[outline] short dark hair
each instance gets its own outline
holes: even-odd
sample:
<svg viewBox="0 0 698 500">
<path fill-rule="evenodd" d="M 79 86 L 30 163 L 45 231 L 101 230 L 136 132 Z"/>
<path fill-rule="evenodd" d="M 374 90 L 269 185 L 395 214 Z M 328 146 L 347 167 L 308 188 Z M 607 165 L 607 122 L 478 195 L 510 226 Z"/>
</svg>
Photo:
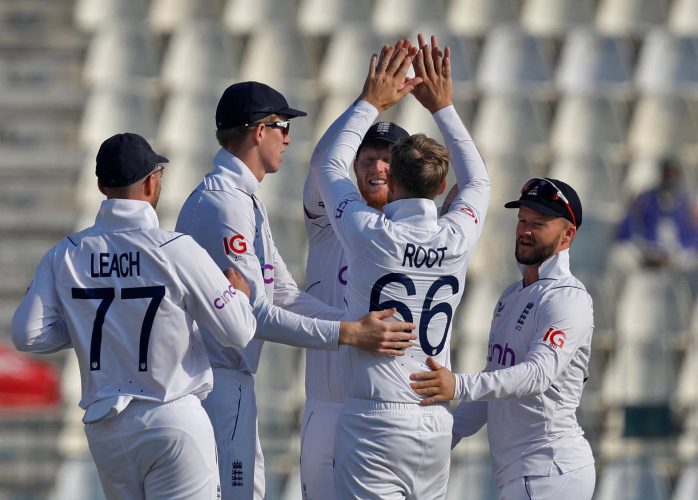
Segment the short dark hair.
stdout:
<svg viewBox="0 0 698 500">
<path fill-rule="evenodd" d="M 391 167 L 389 174 L 406 193 L 414 197 L 433 199 L 438 195 L 449 168 L 449 154 L 447 149 L 435 140 L 423 134 L 415 134 L 402 139 L 392 146 L 390 163 Z"/>
</svg>

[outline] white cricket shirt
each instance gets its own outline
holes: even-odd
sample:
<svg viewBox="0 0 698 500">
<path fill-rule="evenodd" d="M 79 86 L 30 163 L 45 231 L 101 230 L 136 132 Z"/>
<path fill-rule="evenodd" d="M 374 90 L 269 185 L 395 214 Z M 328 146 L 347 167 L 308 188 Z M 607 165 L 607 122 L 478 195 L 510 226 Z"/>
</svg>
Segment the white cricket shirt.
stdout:
<svg viewBox="0 0 698 500">
<path fill-rule="evenodd" d="M 454 432 L 457 437 L 471 434 L 486 422 L 495 476 L 499 485 L 525 475 L 548 475 L 554 464 L 564 473 L 594 463 L 592 452 L 577 421 L 575 412 L 580 402 L 584 384 L 587 380 L 593 327 L 592 301 L 583 284 L 572 275 L 569 269 L 569 253 L 566 249 L 546 261 L 539 267 L 539 280 L 524 288 L 522 280 L 513 284 L 504 291 L 495 308 L 490 334 L 487 363 L 483 373 L 457 375 L 456 398 L 467 400 L 459 406 L 454 417 Z"/>
<path fill-rule="evenodd" d="M 304 219 L 308 240 L 308 253 L 306 267 L 306 292 L 328 304 L 343 310 L 345 306 L 344 295 L 347 282 L 347 265 L 343 247 L 334 232 L 316 183 L 312 168 L 305 181 L 303 196 Z M 340 351 L 306 350 L 305 389 L 307 398 L 327 401 L 340 402 L 344 399 L 345 372 L 343 359 L 346 354 L 346 347 L 340 346 Z M 320 162 L 338 131 L 345 126 L 351 114 L 351 109 L 347 109 L 328 129 L 318 142 L 311 157 L 311 165 L 316 165 Z"/>
<path fill-rule="evenodd" d="M 13 340 L 19 350 L 47 353 L 70 347 L 75 348 L 81 373 L 82 391 L 81 407 L 85 409 L 94 402 L 119 396 L 131 396 L 140 399 L 168 402 L 192 393 L 202 398 L 212 389 L 212 375 L 206 351 L 196 325 L 213 333 L 218 341 L 232 347 L 243 347 L 251 340 L 255 322 L 247 297 L 234 289 L 205 251 L 188 236 L 160 229 L 156 213 L 148 202 L 134 200 L 113 199 L 103 201 L 93 226 L 66 238 L 48 251 L 41 261 L 31 286 L 16 311 L 12 321 Z"/>
<path fill-rule="evenodd" d="M 421 398 L 408 386 L 410 374 L 429 369 L 424 363 L 428 356 L 433 356 L 445 366 L 450 366 L 450 336 L 454 311 L 462 295 L 466 269 L 480 235 L 490 196 L 489 178 L 482 159 L 452 105 L 433 114 L 448 150 L 460 190 L 447 214 L 438 219 L 434 201 L 425 199 L 404 199 L 387 204 L 382 213 L 366 205 L 347 173 L 362 138 L 378 114 L 377 110 L 366 101 L 358 101 L 352 108 L 350 119 L 334 138 L 323 159 L 316 165 L 311 165 L 334 230 L 345 250 L 348 266 L 346 291 L 347 317 L 354 320 L 370 311 L 396 307 L 398 318 L 416 323 L 419 340 L 400 357 L 391 357 L 348 348 L 349 380 L 346 387 L 346 397 L 393 402 L 418 402 Z"/>
<path fill-rule="evenodd" d="M 232 267 L 242 273 L 250 285 L 257 326 L 254 340 L 244 349 L 224 348 L 214 340 L 206 329 L 202 329 L 212 366 L 256 373 L 264 339 L 295 346 L 338 350 L 339 322 L 342 312 L 299 290 L 274 244 L 265 207 L 257 194 L 259 183 L 245 163 L 222 148 L 213 159 L 214 170 L 207 175 L 185 202 L 178 217 L 176 229 L 191 236 L 203 247 L 221 268 Z M 303 315 L 329 319 L 311 319 Z"/>
</svg>

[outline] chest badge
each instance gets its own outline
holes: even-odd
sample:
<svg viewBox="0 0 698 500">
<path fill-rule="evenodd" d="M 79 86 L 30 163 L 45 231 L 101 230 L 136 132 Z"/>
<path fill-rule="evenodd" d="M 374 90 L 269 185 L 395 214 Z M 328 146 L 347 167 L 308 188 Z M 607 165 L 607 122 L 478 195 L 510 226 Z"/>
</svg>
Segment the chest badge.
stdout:
<svg viewBox="0 0 698 500">
<path fill-rule="evenodd" d="M 534 306 L 534 302 L 529 302 L 522 311 L 520 315 L 517 320 L 515 330 L 520 332 L 526 320 L 528 315 Z"/>
</svg>

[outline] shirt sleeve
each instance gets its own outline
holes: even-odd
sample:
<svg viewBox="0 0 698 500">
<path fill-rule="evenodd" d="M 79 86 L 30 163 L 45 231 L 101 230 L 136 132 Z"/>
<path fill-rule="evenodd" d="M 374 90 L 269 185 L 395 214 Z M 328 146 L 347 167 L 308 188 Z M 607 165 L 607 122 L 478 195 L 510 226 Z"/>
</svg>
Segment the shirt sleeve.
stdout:
<svg viewBox="0 0 698 500">
<path fill-rule="evenodd" d="M 44 256 L 37 269 L 34 279 L 14 314 L 11 325 L 13 342 L 18 350 L 39 353 L 50 353 L 72 347 L 71 340 L 63 315 L 57 292 L 55 288 L 55 279 L 52 264 L 55 247 Z"/>
<path fill-rule="evenodd" d="M 256 322 L 248 298 L 234 288 L 205 250 L 188 237 L 182 237 L 174 247 L 178 254 L 171 257 L 171 262 L 175 262 L 184 286 L 183 295 L 184 305 L 193 319 L 215 336 L 222 345 L 229 347 L 245 347 L 254 336 Z"/>
<path fill-rule="evenodd" d="M 459 189 L 444 216 L 458 226 L 465 235 L 470 237 L 468 241 L 477 241 L 481 234 L 491 195 L 491 182 L 485 164 L 472 138 L 460 119 L 453 104 L 436 112 L 433 116 L 442 134 L 445 145 L 449 151 L 451 163 Z"/>
<path fill-rule="evenodd" d="M 350 106 L 343 116 L 347 119 L 333 125 L 326 135 L 333 133 L 330 144 L 317 162 L 311 162 L 310 170 L 315 179 L 334 231 L 344 248 L 360 246 L 359 241 L 368 236 L 363 228 L 383 218 L 381 213 L 366 205 L 349 175 L 349 168 L 366 133 L 378 114 L 378 110 L 366 101 L 360 100 Z"/>
<path fill-rule="evenodd" d="M 251 290 L 250 300 L 253 305 L 254 313 L 257 323 L 255 338 L 277 342 L 299 347 L 333 350 L 339 349 L 339 322 L 313 318 L 297 314 L 272 304 L 267 297 L 264 280 L 260 264 L 260 260 L 255 251 L 254 242 L 256 227 L 253 210 L 242 200 L 233 196 L 228 196 L 217 204 L 218 213 L 210 219 L 216 224 L 213 236 L 206 246 L 220 268 L 232 267 L 238 270 L 248 282 Z"/>
<path fill-rule="evenodd" d="M 299 289 L 294 279 L 288 270 L 277 249 L 274 247 L 274 305 L 278 306 L 295 313 L 301 315 L 328 320 L 341 320 L 344 316 L 344 310 L 330 306 L 313 296 Z"/>
<path fill-rule="evenodd" d="M 544 295 L 534 316 L 536 332 L 524 361 L 508 368 L 474 374 L 457 374 L 456 398 L 475 401 L 516 398 L 545 393 L 569 365 L 579 348 L 590 344 L 593 328 L 593 311 L 590 296 L 582 289 L 568 286 L 551 289 Z"/>
<path fill-rule="evenodd" d="M 487 417 L 487 401 L 461 401 L 454 412 L 453 417 L 452 443 L 451 448 L 455 447 L 462 438 L 472 436 L 477 432 L 485 425 Z"/>
<path fill-rule="evenodd" d="M 317 169 L 310 168 L 305 181 L 303 195 L 303 203 L 305 212 L 311 219 L 319 217 L 326 214 L 325 206 L 320 194 L 316 181 Z M 345 127 L 353 111 L 352 107 L 350 107 L 334 121 L 320 139 L 313 151 L 310 162 L 311 167 L 319 165 L 326 153 L 338 131 Z M 345 168 L 351 168 L 348 163 Z"/>
</svg>

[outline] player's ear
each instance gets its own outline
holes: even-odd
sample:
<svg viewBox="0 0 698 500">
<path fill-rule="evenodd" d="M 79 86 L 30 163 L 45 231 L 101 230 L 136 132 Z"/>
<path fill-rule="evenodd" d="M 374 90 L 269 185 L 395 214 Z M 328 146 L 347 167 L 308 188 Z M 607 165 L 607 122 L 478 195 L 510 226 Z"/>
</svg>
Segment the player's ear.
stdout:
<svg viewBox="0 0 698 500">
<path fill-rule="evenodd" d="M 104 189 L 104 187 L 101 181 L 102 180 L 97 179 L 98 188 L 100 192 L 106 196 L 107 194 Z"/>
<path fill-rule="evenodd" d="M 442 194 L 445 192 L 447 185 L 447 180 L 444 178 L 442 182 L 441 186 L 437 195 L 437 196 Z"/>
</svg>

